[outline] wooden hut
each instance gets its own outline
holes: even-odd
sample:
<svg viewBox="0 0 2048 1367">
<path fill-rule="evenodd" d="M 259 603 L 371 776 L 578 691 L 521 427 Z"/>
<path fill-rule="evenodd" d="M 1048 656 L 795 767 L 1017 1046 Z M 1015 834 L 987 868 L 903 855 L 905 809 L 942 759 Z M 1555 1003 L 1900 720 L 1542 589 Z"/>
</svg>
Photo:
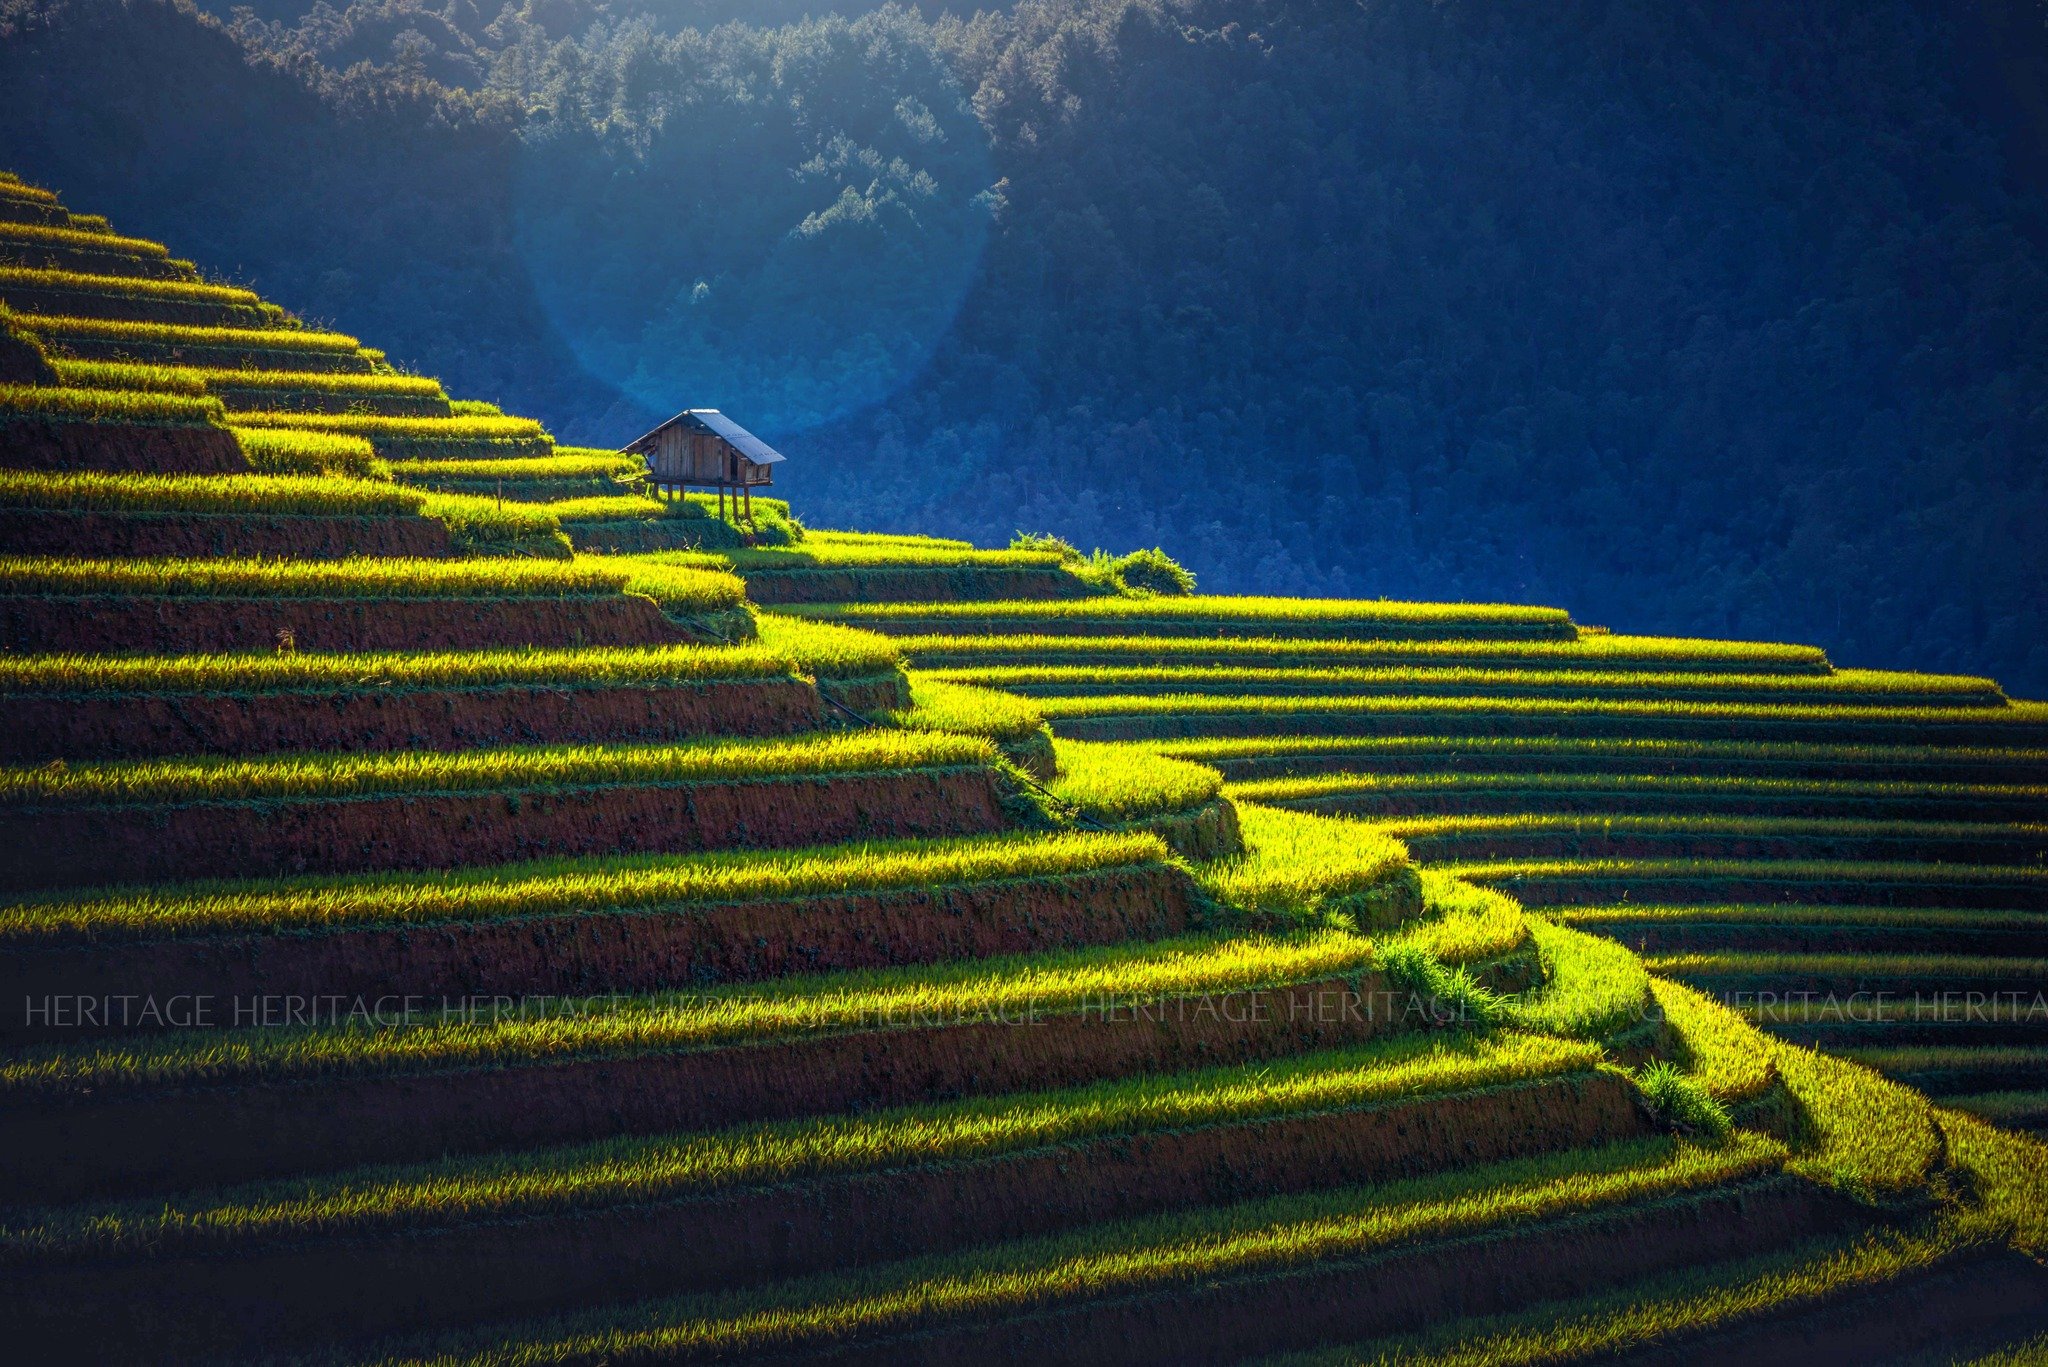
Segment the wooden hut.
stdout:
<svg viewBox="0 0 2048 1367">
<path fill-rule="evenodd" d="M 751 489 L 772 485 L 772 467 L 785 459 L 778 451 L 715 409 L 685 410 L 623 448 L 626 453 L 642 455 L 649 465 L 649 480 L 657 497 L 678 496 L 689 487 L 717 489 L 721 519 L 725 516 L 726 496 L 732 494 L 734 511 L 751 523 Z"/>
</svg>

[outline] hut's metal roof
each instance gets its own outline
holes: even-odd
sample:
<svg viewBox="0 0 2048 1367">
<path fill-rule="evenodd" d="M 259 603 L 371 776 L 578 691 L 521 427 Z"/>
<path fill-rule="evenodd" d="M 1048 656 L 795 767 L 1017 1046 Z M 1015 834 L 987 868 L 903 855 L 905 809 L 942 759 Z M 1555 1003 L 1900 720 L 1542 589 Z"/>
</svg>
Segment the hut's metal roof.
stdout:
<svg viewBox="0 0 2048 1367">
<path fill-rule="evenodd" d="M 711 433 L 723 439 L 756 464 L 770 464 L 785 461 L 784 456 L 752 433 L 715 409 L 691 409 L 676 415 L 621 449 L 628 451 L 638 451 L 664 430 L 680 425 L 689 430 Z"/>
</svg>

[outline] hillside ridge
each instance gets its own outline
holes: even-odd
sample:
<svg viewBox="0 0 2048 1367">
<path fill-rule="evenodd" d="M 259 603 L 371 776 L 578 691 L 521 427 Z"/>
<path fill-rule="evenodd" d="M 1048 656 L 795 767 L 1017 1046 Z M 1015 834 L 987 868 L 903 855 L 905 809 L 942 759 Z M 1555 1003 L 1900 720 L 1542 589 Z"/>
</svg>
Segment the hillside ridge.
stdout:
<svg viewBox="0 0 2048 1367">
<path fill-rule="evenodd" d="M 0 690 L 9 712 L 0 775 L 0 1320 L 39 1361 L 678 1362 L 698 1360 L 1560 1362 L 1742 1353 L 1750 1361 L 2020 1350 L 2048 1329 L 2048 755 L 2048 710 L 1975 677 L 1839 669 L 1813 647 L 1618 634 L 1545 606 L 1206 596 L 1161 549 L 1087 555 L 1045 536 L 990 550 L 940 538 L 816 530 L 775 499 L 741 523 L 704 499 L 649 498 L 641 465 L 394 370 L 384 357 L 0 173 L 0 238 L 42 254 L 0 273 Z"/>
</svg>

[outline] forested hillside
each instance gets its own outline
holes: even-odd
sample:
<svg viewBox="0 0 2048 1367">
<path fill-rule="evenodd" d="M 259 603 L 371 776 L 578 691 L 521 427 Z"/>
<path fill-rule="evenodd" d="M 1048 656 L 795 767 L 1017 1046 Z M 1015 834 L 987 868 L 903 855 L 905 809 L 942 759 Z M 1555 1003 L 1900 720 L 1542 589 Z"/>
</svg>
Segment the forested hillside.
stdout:
<svg viewBox="0 0 2048 1367">
<path fill-rule="evenodd" d="M 1115 546 L 1162 541 L 1212 589 L 1562 601 L 1617 627 L 1816 640 L 1839 662 L 1995 671 L 2023 693 L 2047 688 L 2048 192 L 2043 11 L 2033 0 L 1955 6 L 1888 0 L 1564 3 L 1037 0 L 965 20 L 930 6 L 792 24 L 798 6 L 747 7 L 765 28 L 725 22 L 734 6 L 551 2 L 512 8 L 269 4 L 229 25 L 159 0 L 15 0 L 0 10 L 0 117 L 12 165 L 338 327 L 372 336 L 467 394 L 543 417 L 564 439 L 605 445 L 682 403 L 722 404 L 791 453 L 786 483 L 826 520 L 996 537 L 1041 525 Z"/>
</svg>

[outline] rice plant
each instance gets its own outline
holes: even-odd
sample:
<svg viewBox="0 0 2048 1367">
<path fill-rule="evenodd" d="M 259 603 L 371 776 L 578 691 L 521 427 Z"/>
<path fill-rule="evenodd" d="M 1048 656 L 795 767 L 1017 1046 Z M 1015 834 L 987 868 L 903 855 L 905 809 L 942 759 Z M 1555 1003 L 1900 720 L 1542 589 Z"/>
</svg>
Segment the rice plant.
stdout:
<svg viewBox="0 0 2048 1367">
<path fill-rule="evenodd" d="M 252 290 L 195 282 L 101 275 L 70 271 L 0 267 L 0 296 L 10 289 L 122 295 L 142 299 L 262 308 L 262 301 Z"/>
<path fill-rule="evenodd" d="M 1246 911 L 1310 923 L 1330 923 L 1361 930 L 1376 928 L 1404 899 L 1394 895 L 1407 890 L 1401 876 L 1410 872 L 1406 847 L 1362 822 L 1304 815 L 1252 804 L 1239 804 L 1238 819 L 1246 847 L 1244 854 L 1198 867 L 1197 878 L 1221 902 Z"/>
<path fill-rule="evenodd" d="M 560 745 L 459 751 L 297 755 L 258 759 L 204 758 L 75 764 L 62 768 L 0 768 L 0 806 L 13 808 L 188 801 L 235 801 L 602 784 L 720 782 L 987 765 L 994 750 L 978 739 L 932 733 L 877 730 L 789 739 L 632 745 Z"/>
<path fill-rule="evenodd" d="M 217 398 L 169 393 L 134 392 L 0 384 L 0 423 L 11 417 L 63 422 L 87 422 L 187 426 L 204 426 L 222 421 L 225 410 Z"/>
<path fill-rule="evenodd" d="M 356 479 L 390 479 L 390 468 L 378 458 L 368 440 L 356 436 L 284 429 L 260 429 L 231 426 L 236 441 L 253 468 L 260 473 L 345 476 Z"/>
<path fill-rule="evenodd" d="M 209 935 L 578 914 L 607 910 L 675 911 L 732 904 L 954 886 L 1005 880 L 1055 878 L 1104 869 L 1160 864 L 1169 857 L 1158 837 L 1142 833 L 1063 832 L 684 855 L 607 856 L 420 874 L 297 877 L 255 882 L 220 882 L 169 891 L 81 898 L 52 897 L 0 908 L 0 943 L 24 944 L 53 939 Z"/>
<path fill-rule="evenodd" d="M 115 344 L 124 343 L 170 348 L 354 354 L 360 345 L 356 338 L 345 334 L 298 328 L 251 329 L 88 318 L 59 315 L 40 314 L 19 316 L 18 324 L 39 335 L 56 339 L 75 338 Z"/>
<path fill-rule="evenodd" d="M 1100 820 L 1126 821 L 1197 808 L 1219 796 L 1222 782 L 1214 770 L 1120 746 L 1068 740 L 1054 741 L 1060 774 L 1049 787 L 1056 799 Z"/>
<path fill-rule="evenodd" d="M 0 1230 L 0 1257 L 45 1250 L 104 1253 L 124 1248 L 228 1246 L 268 1238 L 365 1232 L 468 1220 L 514 1218 L 573 1208 L 667 1200 L 724 1189 L 925 1163 L 962 1161 L 1109 1136 L 1224 1125 L 1388 1103 L 1421 1101 L 1450 1092 L 1592 1072 L 1603 1061 L 1596 1047 L 1538 1036 L 1507 1034 L 1487 1039 L 1414 1036 L 1266 1063 L 1109 1081 L 1051 1092 L 973 1098 L 862 1115 L 739 1127 L 706 1134 L 622 1138 L 503 1158 L 458 1159 L 383 1170 L 371 1177 L 273 1184 L 165 1203 L 75 1208 L 36 1222 Z"/>
<path fill-rule="evenodd" d="M 113 475 L 81 472 L 54 474 L 0 471 L 0 507 L 43 511 L 350 516 L 415 514 L 426 500 L 422 494 L 365 481 L 324 477 L 253 475 L 207 476 L 185 475 Z"/>
<path fill-rule="evenodd" d="M 369 373 L 242 369 L 66 359 L 59 356 L 51 362 L 66 386 L 200 395 L 230 391 L 248 392 L 309 390 L 354 397 L 397 396 L 421 398 L 442 398 L 439 383 L 429 378 Z"/>
<path fill-rule="evenodd" d="M 800 614 L 851 620 L 929 619 L 961 622 L 1129 620 L 1307 623 L 1489 624 L 1570 627 L 1569 615 L 1559 609 L 1498 604 L 1404 602 L 1398 601 L 1195 596 L 1183 598 L 1094 598 L 1058 601 L 889 604 L 843 604 L 791 608 Z"/>
<path fill-rule="evenodd" d="M 368 559 L 328 562 L 272 562 L 237 560 L 153 560 L 97 561 L 0 556 L 0 595 L 115 595 L 318 598 L 595 596 L 619 592 L 628 576 L 588 562 L 560 565 L 511 560 L 471 561 Z"/>
<path fill-rule="evenodd" d="M 404 417 L 367 414 L 333 414 L 286 412 L 237 412 L 234 421 L 239 428 L 278 429 L 359 436 L 371 439 L 389 438 L 404 441 L 459 442 L 526 441 L 548 439 L 545 430 L 536 420 L 498 416 Z"/>
</svg>

